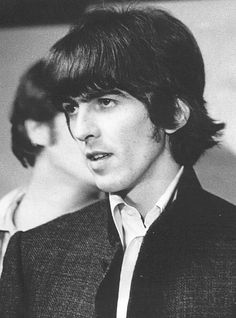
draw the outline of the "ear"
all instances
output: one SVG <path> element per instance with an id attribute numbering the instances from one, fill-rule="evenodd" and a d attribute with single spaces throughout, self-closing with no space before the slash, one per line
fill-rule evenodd
<path id="1" fill-rule="evenodd" d="M 187 104 L 181 100 L 177 98 L 176 105 L 175 123 L 175 127 L 171 129 L 164 129 L 164 130 L 167 134 L 171 134 L 175 132 L 179 129 L 183 127 L 187 122 L 189 118 L 190 114 L 190 110 Z"/>
<path id="2" fill-rule="evenodd" d="M 50 143 L 50 128 L 48 124 L 44 122 L 44 123 L 36 121 L 31 119 L 27 119 L 25 122 L 25 128 L 27 132 L 28 136 L 31 141 L 32 144 L 42 146 L 48 146 Z"/>

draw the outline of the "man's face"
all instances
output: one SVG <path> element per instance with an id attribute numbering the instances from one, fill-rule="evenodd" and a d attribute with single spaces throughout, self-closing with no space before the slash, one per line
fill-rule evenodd
<path id="1" fill-rule="evenodd" d="M 105 95 L 86 101 L 79 98 L 73 99 L 63 105 L 70 118 L 70 126 L 74 137 L 83 142 L 83 150 L 87 159 L 88 165 L 94 176 L 97 186 L 102 190 L 108 192 L 130 191 L 135 188 L 144 186 L 156 170 L 161 160 L 163 160 L 162 155 L 165 149 L 165 140 L 163 132 L 159 132 L 159 138 L 154 138 L 154 132 L 155 128 L 149 117 L 147 110 L 144 104 L 126 92 L 117 90 L 109 92 Z"/>

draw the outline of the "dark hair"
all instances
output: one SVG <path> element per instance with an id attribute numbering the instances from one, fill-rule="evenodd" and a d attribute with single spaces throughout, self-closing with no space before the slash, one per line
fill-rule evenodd
<path id="1" fill-rule="evenodd" d="M 39 60 L 24 73 L 20 79 L 13 104 L 12 111 L 10 118 L 10 121 L 12 125 L 11 129 L 12 145 L 12 151 L 22 164 L 25 167 L 34 166 L 36 157 L 42 149 L 42 146 L 32 144 L 27 134 L 25 126 L 25 121 L 28 119 L 32 119 L 39 122 L 50 122 L 59 111 L 54 106 L 49 92 L 47 88 L 48 79 L 45 68 L 45 60 Z"/>
<path id="2" fill-rule="evenodd" d="M 93 10 L 84 14 L 75 26 L 71 28 L 68 34 L 56 43 L 52 48 L 48 57 L 48 66 L 52 74 L 52 82 L 58 94 L 69 96 L 91 95 L 99 91 L 107 91 L 116 88 L 126 91 L 146 104 L 151 119 L 157 129 L 164 128 L 174 128 L 176 124 L 176 114 L 178 110 L 178 100 L 182 100 L 190 108 L 190 118 L 185 126 L 169 136 L 171 151 L 176 162 L 185 165 L 193 165 L 205 150 L 217 144 L 217 138 L 224 127 L 224 123 L 217 123 L 208 116 L 203 95 L 205 83 L 204 63 L 200 50 L 196 41 L 190 30 L 180 21 L 165 11 L 153 8 L 138 9 L 134 8 L 119 9 L 115 8 Z"/>

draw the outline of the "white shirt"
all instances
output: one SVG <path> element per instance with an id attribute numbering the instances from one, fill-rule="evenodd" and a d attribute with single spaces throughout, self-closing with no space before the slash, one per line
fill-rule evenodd
<path id="1" fill-rule="evenodd" d="M 133 207 L 125 203 L 125 202 L 120 196 L 112 194 L 109 197 L 113 220 L 117 229 L 124 249 L 124 256 L 120 276 L 119 291 L 117 305 L 117 318 L 126 318 L 130 291 L 133 273 L 143 239 L 152 223 L 156 220 L 165 208 L 173 194 L 174 196 L 173 201 L 176 197 L 177 193 L 176 188 L 183 171 L 183 167 L 181 167 L 176 176 L 158 200 L 154 207 L 149 211 L 143 221 L 139 212 Z"/>
<path id="2" fill-rule="evenodd" d="M 3 197 L 0 201 L 0 277 L 1 275 L 3 263 L 3 260 L 10 238 L 13 234 L 19 230 L 14 223 L 14 215 L 17 208 L 22 199 L 25 194 L 25 189 L 23 188 L 19 188 L 12 191 Z"/>

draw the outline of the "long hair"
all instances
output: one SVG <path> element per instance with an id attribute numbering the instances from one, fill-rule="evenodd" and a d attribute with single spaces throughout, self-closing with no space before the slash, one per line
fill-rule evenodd
<path id="1" fill-rule="evenodd" d="M 131 8 L 123 9 L 110 8 L 106 9 L 96 9 L 86 13 L 81 17 L 76 25 L 72 27 L 68 34 L 56 43 L 52 48 L 48 57 L 48 68 L 52 75 L 52 85 L 57 95 L 64 96 L 92 96 L 98 92 L 106 92 L 112 89 L 117 88 L 126 91 L 146 105 L 151 119 L 155 126 L 157 131 L 161 128 L 166 129 L 174 128 L 176 124 L 176 114 L 178 110 L 178 100 L 182 100 L 190 108 L 190 118 L 185 126 L 169 136 L 171 153 L 177 163 L 190 166 L 194 164 L 205 150 L 217 144 L 217 138 L 224 127 L 224 123 L 217 123 L 208 116 L 203 95 L 205 83 L 204 63 L 200 50 L 196 41 L 190 30 L 180 21 L 165 11 L 152 8 L 139 9 Z"/>

